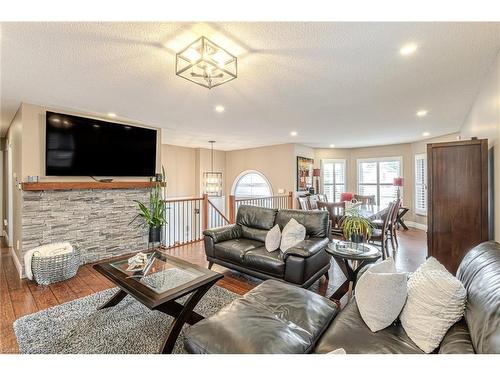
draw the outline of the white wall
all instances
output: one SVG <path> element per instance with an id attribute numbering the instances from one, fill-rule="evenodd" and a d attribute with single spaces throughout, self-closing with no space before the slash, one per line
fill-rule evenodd
<path id="1" fill-rule="evenodd" d="M 21 247 L 22 241 L 22 192 L 19 187 L 19 183 L 22 177 L 22 154 L 23 150 L 22 137 L 23 133 L 22 114 L 21 108 L 19 108 L 9 127 L 6 137 L 6 150 L 10 146 L 12 159 L 11 184 L 6 188 L 12 190 L 12 203 L 11 207 L 6 200 L 4 213 L 7 218 L 12 217 L 8 224 L 12 232 L 12 238 L 8 240 L 11 243 L 18 258 L 20 258 L 22 251 Z M 7 183 L 9 179 L 7 175 L 7 170 L 4 170 L 4 177 Z M 9 212 L 12 205 L 12 214 Z M 6 151 L 5 156 L 8 154 Z"/>

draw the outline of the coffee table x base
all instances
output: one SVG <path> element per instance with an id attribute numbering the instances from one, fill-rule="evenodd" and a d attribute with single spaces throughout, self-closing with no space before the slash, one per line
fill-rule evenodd
<path id="1" fill-rule="evenodd" d="M 325 251 L 332 256 L 347 279 L 342 284 L 332 295 L 330 299 L 338 301 L 347 293 L 351 296 L 353 290 L 356 282 L 359 271 L 367 264 L 375 262 L 381 257 L 381 253 L 375 246 L 368 244 L 353 244 L 349 242 L 334 240 L 329 243 Z M 347 249 L 338 249 L 337 245 L 341 245 L 356 246 L 356 251 L 351 252 Z M 363 250 L 362 251 L 358 251 L 358 247 Z"/>
<path id="2" fill-rule="evenodd" d="M 172 353 L 177 339 L 185 323 L 192 325 L 202 320 L 203 316 L 193 311 L 197 304 L 216 282 L 224 277 L 223 275 L 213 271 L 159 251 L 148 253 L 151 267 L 142 272 L 127 271 L 128 261 L 126 257 L 115 260 L 103 262 L 92 266 L 99 272 L 112 281 L 119 289 L 111 298 L 97 309 L 104 309 L 116 306 L 129 294 L 136 300 L 151 310 L 157 310 L 174 318 L 170 326 L 160 349 L 160 353 Z M 181 304 L 178 300 L 187 296 L 185 302 Z"/>
<path id="3" fill-rule="evenodd" d="M 337 289 L 332 295 L 329 299 L 335 300 L 339 300 L 346 294 L 351 295 L 353 289 L 354 289 L 358 273 L 366 264 L 372 263 L 376 260 L 353 260 L 352 267 L 348 259 L 343 258 L 339 258 L 334 256 L 335 261 L 343 273 L 346 277 L 346 279 Z"/>
<path id="4" fill-rule="evenodd" d="M 175 301 L 168 301 L 152 309 L 157 310 L 175 318 L 169 329 L 162 345 L 160 353 L 165 354 L 172 353 L 173 350 L 178 337 L 184 324 L 194 325 L 205 318 L 193 310 L 201 299 L 206 293 L 218 280 L 214 280 L 213 282 L 203 285 L 192 294 L 183 305 Z M 115 306 L 123 300 L 128 294 L 125 290 L 120 289 L 105 303 L 98 308 L 98 310 Z"/>

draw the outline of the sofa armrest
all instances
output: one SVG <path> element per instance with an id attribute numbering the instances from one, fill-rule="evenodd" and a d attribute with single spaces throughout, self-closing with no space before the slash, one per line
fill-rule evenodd
<path id="1" fill-rule="evenodd" d="M 440 345 L 439 350 L 439 354 L 474 354 L 475 352 L 468 328 L 467 324 L 463 317 L 459 322 L 455 323 L 447 332 L 444 337 Z"/>
<path id="2" fill-rule="evenodd" d="M 286 259 L 290 255 L 298 256 L 302 258 L 307 258 L 317 253 L 322 250 L 327 246 L 329 242 L 329 238 L 317 238 L 313 237 L 302 241 L 296 245 L 288 249 L 281 254 L 282 259 Z"/>
<path id="3" fill-rule="evenodd" d="M 204 236 L 207 236 L 212 238 L 215 244 L 221 242 L 236 239 L 241 237 L 241 226 L 234 224 L 221 227 L 210 229 L 203 231 Z"/>

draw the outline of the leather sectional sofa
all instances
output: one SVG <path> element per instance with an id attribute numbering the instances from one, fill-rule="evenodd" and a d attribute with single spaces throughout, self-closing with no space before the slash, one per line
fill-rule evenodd
<path id="1" fill-rule="evenodd" d="M 201 321 L 188 329 L 184 343 L 187 351 L 191 353 L 328 353 L 336 349 L 344 348 L 348 354 L 355 353 L 377 354 L 386 353 L 422 354 L 423 352 L 412 342 L 398 322 L 383 330 L 373 333 L 363 322 L 354 297 L 341 312 L 333 302 L 313 292 L 273 280 L 264 282 L 249 292 L 242 298 L 234 301 L 213 316 Z M 463 259 L 456 275 L 467 290 L 467 303 L 464 318 L 449 329 L 436 353 L 456 354 L 489 353 L 500 353 L 500 244 L 493 242 L 485 242 L 472 249 Z"/>
<path id="2" fill-rule="evenodd" d="M 237 270 L 262 279 L 278 279 L 307 288 L 323 275 L 327 277 L 330 264 L 330 257 L 324 250 L 329 241 L 330 225 L 327 211 L 280 210 L 243 205 L 239 207 L 235 224 L 203 231 L 206 256 L 209 263 L 209 268 L 215 263 Z M 297 245 L 284 252 L 278 250 L 271 252 L 267 251 L 264 244 L 267 233 L 272 227 L 278 224 L 282 230 L 292 217 L 306 227 L 306 239 Z"/>

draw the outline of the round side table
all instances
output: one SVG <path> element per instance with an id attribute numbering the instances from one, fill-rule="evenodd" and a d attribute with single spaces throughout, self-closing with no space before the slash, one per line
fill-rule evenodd
<path id="1" fill-rule="evenodd" d="M 379 249 L 372 245 L 364 243 L 360 244 L 355 244 L 350 242 L 334 240 L 325 248 L 326 252 L 332 256 L 346 277 L 346 279 L 342 285 L 333 293 L 330 299 L 335 300 L 339 300 L 348 292 L 350 297 L 355 286 L 357 275 L 360 269 L 364 267 L 367 264 L 377 261 L 382 255 Z M 344 248 L 338 248 L 337 244 L 347 246 Z"/>

